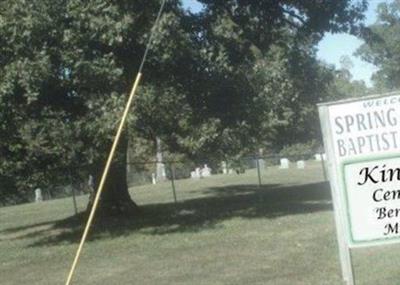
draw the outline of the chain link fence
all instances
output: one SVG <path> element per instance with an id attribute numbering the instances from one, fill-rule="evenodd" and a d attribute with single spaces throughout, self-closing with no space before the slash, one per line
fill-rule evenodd
<path id="1" fill-rule="evenodd" d="M 242 177 L 245 177 L 246 182 L 260 187 L 269 183 L 268 173 L 272 169 L 279 169 L 283 171 L 288 171 L 288 174 L 295 169 L 299 171 L 310 169 L 320 172 L 323 180 L 327 181 L 326 158 L 323 153 L 316 153 L 312 155 L 308 152 L 284 157 L 278 154 L 263 156 L 258 155 L 217 162 L 205 159 L 199 163 L 188 161 L 138 161 L 130 163 L 126 165 L 128 187 L 135 193 L 135 188 L 142 187 L 152 187 L 152 185 L 162 184 L 164 188 L 170 189 L 169 194 L 169 202 L 179 203 L 180 199 L 184 199 L 185 195 L 184 189 L 180 189 L 180 185 L 176 185 L 181 181 L 189 181 L 195 184 L 204 183 L 212 189 L 214 183 L 229 183 L 230 180 L 241 181 Z M 78 205 L 80 201 L 87 201 L 87 196 L 94 190 L 93 177 L 90 175 L 79 177 L 73 177 L 69 175 L 67 185 L 63 185 L 44 187 L 40 189 L 40 197 L 36 194 L 36 189 L 32 189 L 32 195 L 27 199 L 31 202 L 43 200 L 50 200 L 71 197 L 74 212 L 77 213 L 83 208 L 86 203 L 81 202 L 81 206 Z M 212 181 L 212 177 L 216 178 L 219 182 Z"/>

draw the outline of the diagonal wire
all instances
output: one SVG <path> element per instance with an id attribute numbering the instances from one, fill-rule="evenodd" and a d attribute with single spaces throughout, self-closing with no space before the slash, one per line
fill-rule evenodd
<path id="1" fill-rule="evenodd" d="M 155 29 L 158 24 L 166 2 L 166 0 L 163 0 L 159 10 L 154 24 L 151 30 L 150 35 L 142 60 L 131 91 L 123 113 L 121 119 L 119 126 L 117 131 L 105 166 L 96 194 L 84 231 L 78 248 L 73 262 L 67 278 L 66 285 L 71 284 L 72 279 L 82 251 L 83 246 L 86 241 L 89 231 L 95 215 L 100 198 L 109 170 L 111 164 L 122 133 L 123 128 L 125 124 L 131 105 L 142 75 L 142 70 L 144 66 L 145 61 L 152 42 Z"/>

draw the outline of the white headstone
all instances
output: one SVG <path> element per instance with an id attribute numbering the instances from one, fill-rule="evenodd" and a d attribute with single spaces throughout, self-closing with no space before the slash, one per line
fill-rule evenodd
<path id="1" fill-rule="evenodd" d="M 266 165 L 266 163 L 264 159 L 258 159 L 258 164 L 260 169 L 265 169 Z"/>
<path id="2" fill-rule="evenodd" d="M 157 159 L 156 168 L 156 177 L 157 181 L 165 181 L 166 179 L 166 175 L 165 166 L 163 162 L 163 157 L 162 142 L 160 138 L 158 137 L 156 137 L 156 161 Z"/>
<path id="3" fill-rule="evenodd" d="M 322 159 L 322 155 L 319 153 L 318 153 L 314 155 L 316 161 L 321 161 Z"/>
<path id="4" fill-rule="evenodd" d="M 94 179 L 92 175 L 89 175 L 88 180 L 88 186 L 92 188 L 94 188 Z"/>
<path id="5" fill-rule="evenodd" d="M 43 199 L 42 192 L 40 188 L 36 188 L 38 189 L 35 189 L 35 202 L 39 202 L 43 201 Z"/>
<path id="6" fill-rule="evenodd" d="M 223 174 L 227 174 L 228 172 L 227 165 L 225 161 L 222 161 L 221 166 L 222 164 L 222 170 Z"/>
<path id="7" fill-rule="evenodd" d="M 206 163 L 203 168 L 201 170 L 201 176 L 204 177 L 210 177 L 211 175 L 211 170 L 207 165 Z"/>
<path id="8" fill-rule="evenodd" d="M 94 179 L 92 175 L 89 175 L 88 180 L 88 191 L 91 192 L 89 193 L 94 192 L 94 187 L 95 187 L 94 183 Z"/>
<path id="9" fill-rule="evenodd" d="M 289 167 L 289 160 L 287 158 L 283 158 L 281 159 L 280 160 L 280 167 L 278 168 L 283 169 L 288 169 Z"/>
<path id="10" fill-rule="evenodd" d="M 156 178 L 158 181 L 162 181 L 166 180 L 166 177 L 165 164 L 160 162 L 157 162 L 156 167 Z"/>
<path id="11" fill-rule="evenodd" d="M 297 161 L 296 165 L 297 163 L 297 168 L 300 169 L 304 169 L 305 167 L 305 162 L 302 160 L 298 161 Z"/>
<path id="12" fill-rule="evenodd" d="M 71 185 L 66 185 L 64 188 L 65 193 L 67 193 L 69 195 L 73 193 L 73 186 Z"/>
<path id="13" fill-rule="evenodd" d="M 198 166 L 198 168 L 195 168 L 196 177 L 199 178 L 203 177 L 201 175 L 201 170 Z"/>
<path id="14" fill-rule="evenodd" d="M 152 173 L 152 183 L 153 185 L 156 184 L 156 177 L 155 173 Z"/>
<path id="15" fill-rule="evenodd" d="M 194 179 L 199 179 L 201 177 L 200 174 L 200 168 L 196 168 L 196 170 L 191 172 L 191 178 Z"/>
<path id="16" fill-rule="evenodd" d="M 233 174 L 233 169 L 228 169 L 228 174 Z"/>

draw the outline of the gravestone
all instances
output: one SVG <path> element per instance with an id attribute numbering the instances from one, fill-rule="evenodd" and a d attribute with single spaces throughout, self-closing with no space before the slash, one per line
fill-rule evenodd
<path id="1" fill-rule="evenodd" d="M 43 200 L 42 192 L 40 188 L 36 188 L 38 189 L 35 189 L 35 202 L 42 202 Z"/>
<path id="2" fill-rule="evenodd" d="M 70 185 L 66 185 L 64 188 L 63 186 L 64 192 L 68 195 L 72 195 L 70 194 L 74 193 L 73 185 L 69 184 Z"/>
<path id="3" fill-rule="evenodd" d="M 201 174 L 201 170 L 198 166 L 198 168 L 195 168 L 195 173 L 196 177 L 201 178 L 202 177 Z"/>
<path id="4" fill-rule="evenodd" d="M 165 181 L 166 179 L 166 177 L 165 164 L 160 162 L 157 162 L 156 167 L 156 174 L 157 172 L 156 177 L 157 181 Z"/>
<path id="5" fill-rule="evenodd" d="M 89 193 L 92 193 L 94 190 L 95 185 L 94 184 L 94 179 L 92 175 L 89 175 L 88 180 L 88 189 Z"/>
<path id="6" fill-rule="evenodd" d="M 201 170 L 201 177 L 210 177 L 211 175 L 211 170 L 207 165 L 206 163 L 203 168 Z"/>
<path id="7" fill-rule="evenodd" d="M 191 173 L 191 178 L 193 179 L 197 179 L 201 178 L 200 168 L 196 168 L 194 172 L 193 170 Z"/>
<path id="8" fill-rule="evenodd" d="M 227 174 L 228 172 L 227 165 L 225 161 L 222 161 L 221 166 L 222 166 L 222 170 L 223 174 Z"/>
<path id="9" fill-rule="evenodd" d="M 166 180 L 166 176 L 165 165 L 163 162 L 163 161 L 162 143 L 159 137 L 156 137 L 156 150 L 157 148 L 156 157 L 156 162 L 157 160 L 156 167 L 156 177 L 157 181 L 164 181 Z"/>
<path id="10" fill-rule="evenodd" d="M 228 169 L 228 174 L 233 174 L 233 169 Z"/>
<path id="11" fill-rule="evenodd" d="M 288 169 L 289 167 L 289 160 L 287 158 L 283 158 L 281 159 L 280 160 L 280 167 L 278 168 L 283 169 Z"/>
<path id="12" fill-rule="evenodd" d="M 156 177 L 155 173 L 152 173 L 152 184 L 155 185 L 156 183 Z"/>
<path id="13" fill-rule="evenodd" d="M 266 163 L 264 159 L 258 159 L 258 164 L 260 169 L 265 169 L 266 165 Z"/>
<path id="14" fill-rule="evenodd" d="M 318 153 L 314 155 L 316 161 L 321 161 L 322 159 L 322 155 L 319 153 Z"/>
<path id="15" fill-rule="evenodd" d="M 297 161 L 296 165 L 297 163 L 297 168 L 300 169 L 304 169 L 305 167 L 305 162 L 302 160 L 298 161 Z"/>

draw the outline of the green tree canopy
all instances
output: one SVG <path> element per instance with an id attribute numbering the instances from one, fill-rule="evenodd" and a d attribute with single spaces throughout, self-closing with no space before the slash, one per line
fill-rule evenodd
<path id="1" fill-rule="evenodd" d="M 115 208 L 123 208 L 121 200 L 128 200 L 125 169 L 126 141 L 133 135 L 152 141 L 159 136 L 170 151 L 188 154 L 193 157 L 206 154 L 213 155 L 251 151 L 268 139 L 288 136 L 307 135 L 301 127 L 314 111 L 311 105 L 322 98 L 318 91 L 322 89 L 328 77 L 315 60 L 314 46 L 326 31 L 349 31 L 355 34 L 367 1 L 340 0 L 323 3 L 319 1 L 201 1 L 205 9 L 196 15 L 185 11 L 178 0 L 170 0 L 158 26 L 145 70 L 144 80 L 138 93 L 135 110 L 129 120 L 129 133 L 126 133 L 107 184 L 106 197 Z M 62 183 L 68 173 L 74 176 L 99 173 L 140 60 L 160 3 L 156 0 L 89 1 L 75 0 L 33 1 L 18 0 L 10 2 L 0 1 L 0 127 L 1 177 L 20 192 L 38 185 Z M 297 124 L 297 131 L 291 134 L 290 127 Z"/>
<path id="2" fill-rule="evenodd" d="M 377 13 L 378 13 L 376 22 L 365 29 L 363 33 L 363 38 L 366 42 L 359 48 L 358 53 L 362 59 L 375 65 L 378 67 L 378 70 L 373 76 L 374 85 L 378 91 L 384 91 L 398 89 L 400 86 L 400 1 L 396 0 L 389 3 L 382 3 L 378 5 Z"/>

